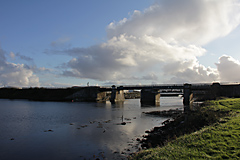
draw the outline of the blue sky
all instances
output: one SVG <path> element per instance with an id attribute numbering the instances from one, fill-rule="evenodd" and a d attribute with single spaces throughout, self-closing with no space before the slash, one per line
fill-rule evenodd
<path id="1" fill-rule="evenodd" d="M 202 82 L 211 82 L 215 81 L 226 82 L 240 82 L 240 77 L 236 73 L 240 68 L 239 57 L 240 17 L 240 8 L 238 0 L 195 0 L 191 1 L 185 0 L 133 0 L 129 1 L 91 0 L 87 1 L 71 0 L 43 0 L 39 1 L 33 0 L 0 0 L 0 82 L 0 86 L 22 86 L 26 87 L 33 86 L 60 87 L 76 85 L 86 85 L 88 81 L 92 85 L 135 84 Z"/>

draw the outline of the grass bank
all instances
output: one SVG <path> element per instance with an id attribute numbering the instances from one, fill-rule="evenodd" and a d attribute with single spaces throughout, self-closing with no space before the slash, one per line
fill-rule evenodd
<path id="1" fill-rule="evenodd" d="M 189 118 L 195 123 L 204 120 L 207 125 L 202 127 L 198 130 L 196 130 L 192 133 L 184 134 L 178 137 L 178 136 L 173 140 L 171 140 L 166 144 L 164 146 L 152 148 L 138 152 L 133 156 L 128 159 L 142 159 L 146 160 L 159 159 L 240 159 L 240 112 L 240 98 L 229 98 L 227 99 L 223 99 L 212 101 L 207 102 L 205 106 L 201 108 L 198 112 L 191 114 L 194 115 Z M 199 121 L 199 116 L 206 117 L 200 120 Z M 226 114 L 220 114 L 222 113 L 228 113 Z"/>

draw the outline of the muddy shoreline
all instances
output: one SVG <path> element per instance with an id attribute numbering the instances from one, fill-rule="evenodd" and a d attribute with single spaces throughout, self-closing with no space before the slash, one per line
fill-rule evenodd
<path id="1" fill-rule="evenodd" d="M 170 118 L 162 123 L 163 126 L 155 127 L 154 128 L 150 130 L 146 130 L 147 135 L 143 135 L 142 139 L 138 138 L 137 140 L 140 142 L 142 150 L 143 149 L 145 149 L 157 147 L 161 147 L 165 145 L 169 142 L 176 139 L 176 138 L 185 134 L 188 134 L 196 131 L 207 125 L 209 125 L 215 123 L 219 120 L 220 116 L 221 117 L 225 116 L 230 113 L 226 111 L 219 111 L 207 110 L 203 108 L 198 108 L 197 110 L 193 111 L 184 112 L 184 111 L 179 109 L 166 111 L 161 111 L 147 112 L 144 114 L 148 114 L 163 117 L 168 117 Z"/>

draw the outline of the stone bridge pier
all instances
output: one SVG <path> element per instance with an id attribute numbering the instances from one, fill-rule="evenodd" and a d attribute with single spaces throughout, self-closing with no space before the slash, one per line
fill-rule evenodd
<path id="1" fill-rule="evenodd" d="M 193 97 L 192 86 L 191 84 L 186 84 L 188 83 L 184 84 L 184 93 L 183 98 L 184 110 L 187 111 L 191 110 L 192 105 L 193 101 Z"/>
<path id="2" fill-rule="evenodd" d="M 152 88 L 148 89 L 141 89 L 141 97 L 140 101 L 142 105 L 152 105 L 159 106 L 160 104 L 160 90 L 155 88 Z M 111 96 L 110 101 L 112 103 L 124 102 L 125 100 L 124 92 L 124 88 L 122 87 L 117 87 L 117 89 L 115 85 L 113 85 L 112 88 Z"/>
<path id="3" fill-rule="evenodd" d="M 124 102 L 125 100 L 124 92 L 123 88 L 119 87 L 117 89 L 115 85 L 113 85 L 112 88 L 111 96 L 110 101 L 112 103 Z"/>
<path id="4" fill-rule="evenodd" d="M 183 104 L 185 105 L 189 105 L 190 104 L 192 91 L 191 88 L 191 84 L 184 84 L 184 91 Z"/>
<path id="5" fill-rule="evenodd" d="M 141 97 L 140 101 L 142 105 L 154 105 L 159 106 L 160 104 L 160 90 L 158 89 L 142 89 L 141 92 Z"/>

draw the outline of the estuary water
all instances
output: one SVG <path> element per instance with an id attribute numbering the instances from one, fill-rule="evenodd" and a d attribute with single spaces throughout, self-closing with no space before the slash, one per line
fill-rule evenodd
<path id="1" fill-rule="evenodd" d="M 122 104 L 115 104 L 113 105 L 109 102 L 104 103 L 66 102 L 41 102 L 22 100 L 0 100 L 0 160 L 13 160 L 18 159 L 31 160 L 54 159 L 63 160 L 98 159 L 126 159 L 130 153 L 135 152 L 139 149 L 138 143 L 135 139 L 140 138 L 144 135 L 146 130 L 149 130 L 156 126 L 160 126 L 162 122 L 167 118 L 146 115 L 142 112 L 161 110 L 166 110 L 178 108 L 183 108 L 182 99 L 178 97 L 161 97 L 160 102 L 160 106 L 141 106 L 139 99 L 133 99 L 127 100 Z M 120 124 L 125 121 L 124 125 Z"/>

